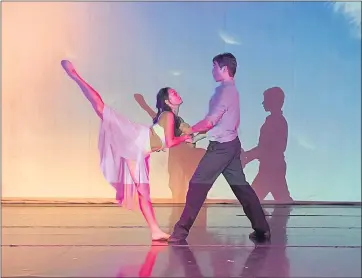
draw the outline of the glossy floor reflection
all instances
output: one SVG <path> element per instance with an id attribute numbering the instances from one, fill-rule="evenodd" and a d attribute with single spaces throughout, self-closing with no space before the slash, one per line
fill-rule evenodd
<path id="1" fill-rule="evenodd" d="M 114 206 L 22 206 L 11 205 L 2 207 L 2 277 L 26 276 L 57 277 L 361 277 L 361 207 L 351 206 L 264 206 L 272 231 L 272 239 L 270 244 L 255 244 L 248 239 L 248 235 L 251 231 L 250 224 L 240 207 L 231 205 L 221 206 L 216 205 L 204 207 L 188 239 L 188 245 L 172 246 L 161 244 L 151 244 L 148 231 L 142 217 L 136 214 Z M 156 206 L 156 212 L 160 225 L 166 230 L 170 231 L 180 215 L 182 206 Z"/>

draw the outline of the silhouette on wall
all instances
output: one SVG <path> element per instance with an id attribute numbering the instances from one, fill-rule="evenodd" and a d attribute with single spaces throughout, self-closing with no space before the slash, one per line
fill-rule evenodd
<path id="1" fill-rule="evenodd" d="M 184 142 L 180 144 L 169 149 L 168 166 L 169 180 L 168 185 L 171 191 L 172 195 L 172 199 L 173 203 L 185 203 L 189 180 L 190 180 L 200 161 L 206 151 L 202 148 L 198 148 L 193 144 Z M 141 94 L 135 94 L 134 97 L 136 101 L 145 112 L 153 119 L 157 114 L 146 102 L 144 98 Z"/>
<path id="2" fill-rule="evenodd" d="M 282 108 L 284 103 L 284 93 L 282 89 L 278 87 L 273 87 L 268 89 L 264 93 L 264 97 L 263 106 L 266 112 L 270 112 L 270 115 L 266 117 L 265 122 L 260 129 L 259 141 L 257 146 L 250 150 L 243 153 L 241 156 L 242 163 L 244 167 L 250 162 L 256 159 L 259 160 L 259 170 L 252 184 L 252 186 L 260 200 L 264 200 L 267 195 L 271 193 L 275 202 L 292 202 L 293 200 L 290 195 L 286 179 L 286 163 L 284 153 L 287 147 L 288 133 L 288 124 L 283 114 Z"/>

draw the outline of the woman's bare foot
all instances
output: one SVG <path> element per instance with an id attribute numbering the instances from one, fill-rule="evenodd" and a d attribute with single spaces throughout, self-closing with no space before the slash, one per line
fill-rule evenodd
<path id="1" fill-rule="evenodd" d="M 152 233 L 152 241 L 167 241 L 169 239 L 170 235 L 161 231 L 157 232 Z"/>
<path id="2" fill-rule="evenodd" d="M 66 60 L 62 60 L 61 63 L 62 66 L 68 75 L 73 79 L 77 77 L 78 75 L 74 67 L 70 61 Z"/>

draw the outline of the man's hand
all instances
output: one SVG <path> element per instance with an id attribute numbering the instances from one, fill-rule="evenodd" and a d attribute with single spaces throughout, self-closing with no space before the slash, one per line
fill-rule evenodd
<path id="1" fill-rule="evenodd" d="M 191 128 L 190 125 L 189 125 L 186 123 L 181 123 L 180 126 L 180 130 L 181 130 L 183 134 L 190 135 L 193 133 Z"/>
<path id="2" fill-rule="evenodd" d="M 183 132 L 184 134 L 189 135 L 193 134 L 192 128 L 190 126 L 189 128 L 185 128 L 185 130 Z"/>

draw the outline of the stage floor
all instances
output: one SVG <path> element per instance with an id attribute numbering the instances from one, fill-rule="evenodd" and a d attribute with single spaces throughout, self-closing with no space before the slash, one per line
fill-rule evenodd
<path id="1" fill-rule="evenodd" d="M 204 207 L 188 239 L 188 246 L 171 246 L 159 244 L 151 244 L 149 234 L 142 216 L 114 206 L 68 206 L 2 205 L 2 277 L 30 276 L 53 277 L 345 277 L 361 277 L 361 206 L 264 206 L 272 231 L 272 243 L 256 245 L 248 239 L 248 234 L 252 231 L 248 220 L 239 206 L 227 205 L 211 205 Z M 155 211 L 160 224 L 166 231 L 170 231 L 180 214 L 182 206 L 158 205 Z"/>

